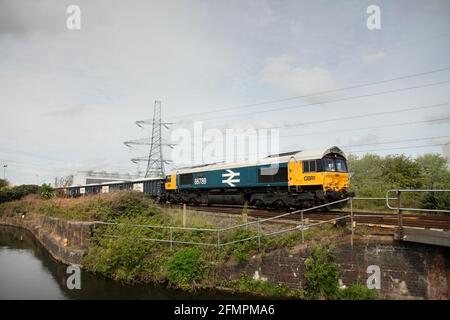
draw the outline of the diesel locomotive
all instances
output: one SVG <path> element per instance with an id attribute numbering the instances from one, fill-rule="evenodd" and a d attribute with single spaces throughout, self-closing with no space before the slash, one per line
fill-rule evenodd
<path id="1" fill-rule="evenodd" d="M 211 205 L 215 204 L 238 205 L 246 204 L 262 208 L 306 208 L 327 203 L 345 198 L 353 195 L 349 193 L 349 176 L 345 153 L 335 145 L 334 147 L 315 150 L 299 151 L 270 156 L 253 162 L 217 163 L 173 170 L 165 179 L 142 179 L 138 180 L 108 183 L 97 185 L 75 186 L 65 188 L 65 192 L 72 196 L 87 194 L 111 192 L 115 190 L 131 189 L 143 192 L 160 201 L 175 203 L 181 203 Z"/>

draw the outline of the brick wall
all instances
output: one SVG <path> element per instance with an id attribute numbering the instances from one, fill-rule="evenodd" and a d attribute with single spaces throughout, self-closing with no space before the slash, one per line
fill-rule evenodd
<path id="1" fill-rule="evenodd" d="M 356 237 L 352 249 L 349 236 L 335 240 L 336 252 L 336 261 L 338 265 L 339 277 L 342 284 L 348 286 L 359 281 L 365 284 L 369 275 L 366 273 L 368 265 L 376 265 L 380 267 L 381 275 L 381 282 L 380 297 L 391 299 L 447 299 L 447 282 L 445 260 L 445 250 L 440 247 L 394 241 L 391 236 Z M 237 279 L 241 274 L 256 278 L 265 279 L 273 283 L 288 285 L 293 288 L 302 288 L 304 281 L 304 261 L 309 255 L 310 247 L 306 244 L 297 246 L 291 250 L 280 249 L 262 257 L 260 255 L 254 256 L 246 266 L 239 266 L 237 262 L 225 265 L 220 275 L 221 279 Z"/>

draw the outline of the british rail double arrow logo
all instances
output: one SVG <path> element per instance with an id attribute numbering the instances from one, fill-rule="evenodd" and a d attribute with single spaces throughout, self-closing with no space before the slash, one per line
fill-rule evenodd
<path id="1" fill-rule="evenodd" d="M 227 169 L 226 171 L 229 173 L 224 173 L 222 174 L 222 178 L 228 178 L 224 180 L 222 180 L 222 183 L 226 183 L 230 186 L 235 188 L 235 184 L 233 183 L 239 183 L 240 181 L 240 179 L 235 179 L 235 177 L 239 177 L 241 173 L 237 172 L 233 172 L 232 170 Z"/>

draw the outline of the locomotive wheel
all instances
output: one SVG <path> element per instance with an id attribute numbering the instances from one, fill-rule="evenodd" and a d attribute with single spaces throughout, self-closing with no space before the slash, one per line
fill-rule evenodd
<path id="1" fill-rule="evenodd" d="M 277 200 L 274 203 L 274 207 L 278 209 L 282 209 L 286 207 L 286 205 L 283 200 L 279 200 L 281 199 Z"/>
<path id="2" fill-rule="evenodd" d="M 256 200 L 255 200 L 254 204 L 257 208 L 261 209 L 265 207 L 265 205 L 263 201 L 259 199 L 258 199 Z"/>

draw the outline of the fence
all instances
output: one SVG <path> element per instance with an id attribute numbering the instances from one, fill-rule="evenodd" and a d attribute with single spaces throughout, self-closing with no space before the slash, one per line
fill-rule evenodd
<path id="1" fill-rule="evenodd" d="M 256 239 L 260 248 L 261 244 L 261 237 L 273 236 L 296 231 L 301 232 L 301 238 L 302 244 L 305 240 L 305 230 L 318 226 L 332 222 L 336 222 L 350 218 L 351 238 L 353 244 L 354 230 L 355 226 L 354 221 L 355 216 L 366 216 L 363 214 L 354 215 L 353 205 L 354 201 L 362 201 L 367 200 L 386 201 L 387 209 L 396 210 L 398 214 L 398 227 L 402 229 L 402 211 L 406 210 L 411 211 L 434 211 L 450 213 L 450 210 L 421 209 L 415 208 L 402 208 L 400 196 L 404 192 L 450 192 L 450 190 L 419 190 L 402 189 L 398 190 L 388 190 L 385 197 L 351 197 L 336 201 L 313 207 L 285 213 L 276 216 L 223 228 L 200 228 L 188 227 L 166 226 L 138 225 L 128 225 L 133 227 L 160 230 L 165 230 L 167 234 L 168 238 L 143 238 L 140 240 L 169 243 L 171 248 L 176 244 L 211 246 L 218 248 Z M 338 217 L 309 224 L 309 219 L 305 219 L 304 214 L 308 212 L 343 203 L 348 201 L 349 213 Z M 271 232 L 264 232 L 261 227 L 264 223 L 272 221 L 279 221 L 287 217 L 300 214 L 300 224 L 284 229 Z M 213 235 L 208 237 L 213 240 L 209 242 L 199 241 L 187 241 L 173 238 L 177 230 L 183 233 L 192 232 L 199 232 Z M 256 230 L 256 235 L 241 239 L 225 241 L 224 233 L 241 228 L 248 228 L 253 226 Z M 97 221 L 95 225 L 119 225 L 116 223 L 112 223 Z M 397 207 L 392 207 L 388 200 L 397 200 Z M 396 192 L 396 197 L 390 197 L 391 192 Z M 374 217 L 374 215 L 369 216 Z"/>
<path id="2" fill-rule="evenodd" d="M 450 189 L 418 189 L 412 190 L 414 189 L 391 189 L 386 192 L 386 207 L 397 212 L 398 220 L 398 228 L 397 232 L 400 239 L 402 239 L 404 234 L 403 225 L 403 211 L 412 211 L 431 212 L 450 213 L 450 210 L 442 209 L 437 209 L 415 208 L 408 208 L 402 207 L 401 203 L 402 203 L 401 195 L 405 193 L 416 192 L 422 193 L 423 192 L 450 192 Z M 390 205 L 389 200 L 392 199 L 396 199 L 396 206 L 394 207 Z M 389 195 L 395 192 L 396 197 L 394 198 L 390 198 Z"/>
<path id="3" fill-rule="evenodd" d="M 218 248 L 229 245 L 252 240 L 257 239 L 259 248 L 261 244 L 261 238 L 267 236 L 273 236 L 295 231 L 301 232 L 301 239 L 304 243 L 304 232 L 309 228 L 332 222 L 350 218 L 352 237 L 354 233 L 353 214 L 353 198 L 346 198 L 341 200 L 336 201 L 313 207 L 289 212 L 275 216 L 229 227 L 221 228 L 203 228 L 185 227 L 169 226 L 139 225 L 136 224 L 128 226 L 139 228 L 143 228 L 168 231 L 168 238 L 164 239 L 154 238 L 140 238 L 144 241 L 152 241 L 156 242 L 169 243 L 171 248 L 176 244 L 208 246 L 214 246 Z M 342 216 L 310 224 L 304 222 L 310 222 L 304 218 L 304 213 L 327 207 L 349 201 L 350 204 L 350 213 Z M 271 232 L 263 232 L 261 225 L 267 222 L 279 220 L 296 214 L 300 214 L 300 224 L 295 226 L 284 229 Z M 192 232 L 191 231 L 214 234 L 214 242 L 202 242 L 178 240 L 174 238 L 174 231 Z M 256 226 L 257 234 L 253 236 L 241 239 L 228 241 L 224 241 L 223 233 L 240 228 L 247 228 Z M 118 223 L 97 221 L 96 220 L 95 225 L 118 225 Z"/>

